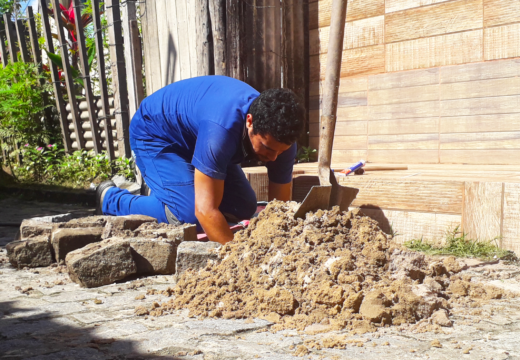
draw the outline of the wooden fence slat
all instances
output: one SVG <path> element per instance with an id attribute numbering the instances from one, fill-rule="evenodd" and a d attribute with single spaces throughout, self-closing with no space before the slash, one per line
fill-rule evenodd
<path id="1" fill-rule="evenodd" d="M 246 82 L 255 88 L 257 88 L 257 78 L 262 78 L 262 76 L 257 69 L 256 65 L 258 61 L 256 49 L 259 45 L 256 35 L 262 29 L 258 29 L 257 21 L 256 0 L 251 3 L 253 6 L 248 7 L 244 19 L 244 31 L 249 40 L 243 43 L 244 51 L 246 58 L 244 59 L 247 70 L 247 75 Z M 233 41 L 230 38 L 229 41 Z"/>
<path id="2" fill-rule="evenodd" d="M 187 8 L 187 1 L 175 1 L 175 5 L 176 9 L 177 19 L 176 19 L 178 35 L 178 42 L 176 42 L 178 49 L 177 54 L 177 58 L 180 65 L 180 79 L 186 79 L 191 77 L 191 72 L 192 62 L 190 58 L 189 47 L 190 48 L 186 6 Z M 195 61 L 192 63 L 195 64 Z"/>
<path id="3" fill-rule="evenodd" d="M 16 30 L 22 61 L 25 63 L 30 63 L 31 61 L 29 54 L 28 47 L 27 48 L 26 34 L 27 32 L 24 24 L 22 19 L 17 19 L 15 23 L 16 25 Z"/>
<path id="4" fill-rule="evenodd" d="M 137 110 L 136 87 L 135 79 L 134 75 L 136 71 L 133 66 L 134 64 L 132 60 L 133 54 L 131 36 L 131 21 L 137 20 L 136 11 L 136 5 L 134 1 L 127 1 L 125 5 L 122 8 L 122 27 L 125 40 L 124 43 L 124 53 L 126 68 L 126 75 L 128 91 L 129 111 L 129 119 L 131 119 Z"/>
<path id="5" fill-rule="evenodd" d="M 2 63 L 3 67 L 7 66 L 8 62 L 7 47 L 6 49 L 5 42 L 6 38 L 5 36 L 6 32 L 4 23 L 3 18 L 0 18 L 0 52 L 2 59 Z"/>
<path id="6" fill-rule="evenodd" d="M 265 8 L 260 8 L 264 3 L 258 0 L 255 5 L 254 9 L 253 20 L 255 24 L 255 31 L 253 35 L 246 33 L 245 32 L 243 44 L 249 41 L 254 41 L 254 57 L 256 61 L 255 68 L 255 73 L 256 77 L 251 83 L 257 90 L 262 91 L 266 89 L 265 86 L 268 81 L 269 75 L 266 67 L 267 59 L 268 33 L 267 29 L 268 15 Z M 251 7 L 246 7 L 245 9 L 246 13 L 251 11 Z M 248 58 L 250 57 L 248 53 L 243 54 Z"/>
<path id="7" fill-rule="evenodd" d="M 32 6 L 28 6 L 26 14 L 27 14 L 28 25 L 31 47 L 32 53 L 33 63 L 38 66 L 38 70 L 41 75 L 43 72 L 41 56 L 41 50 L 38 41 L 38 37 L 34 15 Z M 48 107 L 44 110 L 45 116 L 46 125 L 50 128 L 52 121 L 52 110 Z M 45 105 L 50 105 L 48 94 L 44 91 L 42 94 L 42 98 Z M 40 84 L 43 86 L 45 83 L 45 79 L 40 77 Z"/>
<path id="8" fill-rule="evenodd" d="M 65 76 L 65 81 L 68 97 L 69 104 L 71 105 L 73 120 L 78 138 L 78 143 L 80 148 L 84 148 L 84 140 L 82 135 L 81 122 L 80 124 L 78 105 L 76 99 L 76 95 L 69 58 L 67 42 L 63 28 L 61 13 L 58 0 L 52 0 L 55 21 L 58 34 L 58 38 L 60 45 L 60 52 L 62 61 L 63 69 L 62 69 Z"/>
<path id="9" fill-rule="evenodd" d="M 49 66 L 51 73 L 57 110 L 58 110 L 64 145 L 65 150 L 68 154 L 72 150 L 69 129 L 68 131 L 67 114 L 60 86 L 60 80 L 57 67 L 50 60 L 48 66 Z M 54 54 L 54 48 L 52 35 L 50 27 L 47 4 L 46 0 L 39 0 L 39 2 L 42 14 L 42 18 L 43 30 L 46 42 L 48 52 Z"/>
<path id="10" fill-rule="evenodd" d="M 307 85 L 305 73 L 305 31 L 303 18 L 305 5 L 303 0 L 286 0 L 285 2 L 283 19 L 284 23 L 283 27 L 284 31 L 283 37 L 284 45 L 284 86 L 294 91 L 302 100 L 306 99 Z"/>
<path id="11" fill-rule="evenodd" d="M 264 10 L 265 24 L 265 49 L 266 59 L 265 68 L 266 78 L 265 89 L 274 88 L 281 88 L 281 34 L 280 1 L 276 0 L 269 4 L 272 6 L 262 9 Z"/>
<path id="12" fill-rule="evenodd" d="M 8 50 L 9 48 L 11 62 L 17 62 L 17 56 L 16 37 L 15 32 L 14 25 L 11 19 L 11 14 L 9 13 L 5 13 L 4 15 L 3 13 L 4 22 L 4 26 L 6 31 L 6 35 L 8 42 Z"/>
<path id="13" fill-rule="evenodd" d="M 29 34 L 31 46 L 33 61 L 34 64 L 40 64 L 40 71 L 41 69 L 41 53 L 38 41 L 38 36 L 32 6 L 28 6 L 27 11 L 27 18 L 28 22 Z"/>
<path id="14" fill-rule="evenodd" d="M 227 70 L 226 72 L 228 76 L 241 80 L 245 80 L 245 73 L 244 58 L 241 45 L 244 41 L 244 36 L 243 21 L 241 20 L 244 16 L 244 6 L 246 6 L 244 2 L 240 0 L 226 0 L 226 10 L 227 14 L 226 21 L 226 32 L 227 46 L 226 50 L 227 60 Z"/>
<path id="15" fill-rule="evenodd" d="M 111 121 L 107 121 L 107 118 L 110 114 L 108 87 L 106 77 L 104 53 L 103 40 L 103 36 L 100 15 L 100 7 L 99 0 L 92 0 L 93 18 L 93 22 L 95 38 L 96 53 L 99 78 L 99 84 L 101 99 L 101 106 L 103 113 L 102 117 L 98 117 L 98 120 L 104 119 L 104 129 L 106 134 L 108 134 L 105 142 L 104 142 L 109 158 L 111 161 L 115 159 L 114 152 L 114 142 L 112 136 L 112 130 Z"/>
<path id="16" fill-rule="evenodd" d="M 145 2 L 140 4 L 141 18 L 142 24 L 144 51 L 145 70 L 146 80 L 146 90 L 147 95 L 151 95 L 155 91 L 161 88 L 162 79 L 160 61 L 160 52 L 158 36 L 158 26 L 156 7 L 156 0 L 148 0 Z"/>
<path id="17" fill-rule="evenodd" d="M 226 31 L 225 27 L 226 15 L 226 4 L 225 0 L 209 0 L 209 8 L 211 20 L 213 37 L 213 43 L 214 69 L 215 75 L 226 75 Z"/>
<path id="18" fill-rule="evenodd" d="M 80 57 L 80 64 L 83 76 L 83 80 L 87 104 L 88 106 L 89 118 L 93 132 L 94 150 L 96 154 L 102 153 L 102 147 L 98 122 L 93 96 L 91 80 L 89 70 L 88 58 L 86 46 L 86 42 L 84 30 L 82 22 L 81 10 L 82 6 L 80 0 L 74 0 L 74 7 L 77 38 L 78 50 Z M 83 131 L 80 127 L 79 131 Z"/>
<path id="19" fill-rule="evenodd" d="M 117 137 L 119 154 L 123 155 L 127 158 L 131 158 L 131 151 L 129 141 L 129 109 L 128 94 L 126 76 L 126 69 L 124 57 L 120 10 L 120 5 L 118 0 L 106 0 L 106 4 L 110 50 L 110 55 L 112 70 L 112 83 L 115 102 L 115 110 L 117 133 Z"/>
<path id="20" fill-rule="evenodd" d="M 142 72 L 143 63 L 142 52 L 142 46 L 141 37 L 139 33 L 138 23 L 137 20 L 132 20 L 130 24 L 130 34 L 132 46 L 132 57 L 133 67 L 135 70 L 133 74 L 135 86 L 136 96 L 136 109 L 138 109 L 144 97 L 143 75 Z"/>
<path id="21" fill-rule="evenodd" d="M 188 30 L 195 35 L 191 41 L 195 40 L 195 46 L 190 43 L 190 51 L 196 48 L 196 54 L 190 54 L 192 66 L 192 77 L 199 76 L 209 75 L 214 72 L 213 68 L 212 55 L 210 52 L 210 43 L 214 43 L 211 33 L 210 24 L 209 26 L 210 17 L 208 3 L 212 0 L 195 0 L 194 9 L 195 22 L 192 25 L 189 21 Z M 196 69 L 193 68 L 196 62 Z"/>

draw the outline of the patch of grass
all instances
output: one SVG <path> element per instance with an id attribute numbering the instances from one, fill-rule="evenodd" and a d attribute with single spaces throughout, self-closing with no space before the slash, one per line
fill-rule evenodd
<path id="1" fill-rule="evenodd" d="M 469 239 L 466 234 L 460 231 L 458 226 L 452 231 L 447 233 L 446 238 L 446 242 L 444 246 L 436 246 L 422 239 L 416 239 L 405 242 L 403 245 L 409 249 L 422 252 L 428 255 L 452 255 L 457 257 L 476 258 L 484 260 L 500 259 L 511 260 L 512 254 L 510 251 L 502 249 L 498 246 L 498 238 L 487 241 L 478 241 L 473 239 Z"/>

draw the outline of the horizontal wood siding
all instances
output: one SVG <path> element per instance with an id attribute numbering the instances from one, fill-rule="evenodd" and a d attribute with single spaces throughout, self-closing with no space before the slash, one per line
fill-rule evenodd
<path id="1" fill-rule="evenodd" d="M 484 26 L 487 27 L 517 22 L 520 22 L 520 1 L 516 0 L 485 0 L 484 3 Z"/>
<path id="2" fill-rule="evenodd" d="M 337 127 L 333 159 L 359 161 L 361 156 L 370 162 L 417 163 L 520 164 L 520 0 L 355 0 L 348 3 L 348 15 L 346 20 L 337 115 Z M 310 2 L 310 111 L 309 115 L 311 144 L 318 147 L 320 106 L 328 48 L 331 0 Z"/>
<path id="3" fill-rule="evenodd" d="M 462 214 L 462 206 L 464 187 L 463 183 L 456 181 L 437 181 L 437 182 L 405 180 L 379 179 L 366 179 L 362 177 L 341 177 L 340 180 L 343 185 L 359 188 L 360 190 L 352 206 L 362 207 L 363 206 L 375 206 L 385 209 L 408 210 L 430 212 L 436 212 L 448 214 Z M 392 193 L 392 197 L 387 195 Z"/>
<path id="4" fill-rule="evenodd" d="M 424 7 L 406 10 L 385 15 L 385 39 L 386 43 L 422 38 L 450 33 L 482 28 L 483 24 L 483 17 L 482 0 L 456 0 Z"/>

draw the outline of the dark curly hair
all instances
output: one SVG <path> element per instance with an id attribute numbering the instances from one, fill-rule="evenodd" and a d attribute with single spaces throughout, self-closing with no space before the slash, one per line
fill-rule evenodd
<path id="1" fill-rule="evenodd" d="M 305 114 L 305 110 L 299 97 L 292 91 L 288 89 L 269 89 L 264 91 L 254 100 L 249 109 L 249 113 L 253 116 L 253 133 L 263 135 L 269 134 L 277 141 L 290 145 L 297 141 L 304 129 Z"/>

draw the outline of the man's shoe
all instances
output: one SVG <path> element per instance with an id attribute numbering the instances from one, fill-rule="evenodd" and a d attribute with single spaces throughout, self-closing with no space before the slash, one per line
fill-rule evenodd
<path id="1" fill-rule="evenodd" d="M 102 207 L 103 203 L 104 195 L 105 197 L 106 192 L 109 188 L 116 187 L 116 184 L 112 181 L 110 179 L 99 184 L 97 188 L 96 189 L 96 209 L 95 214 L 98 215 L 103 215 Z"/>

